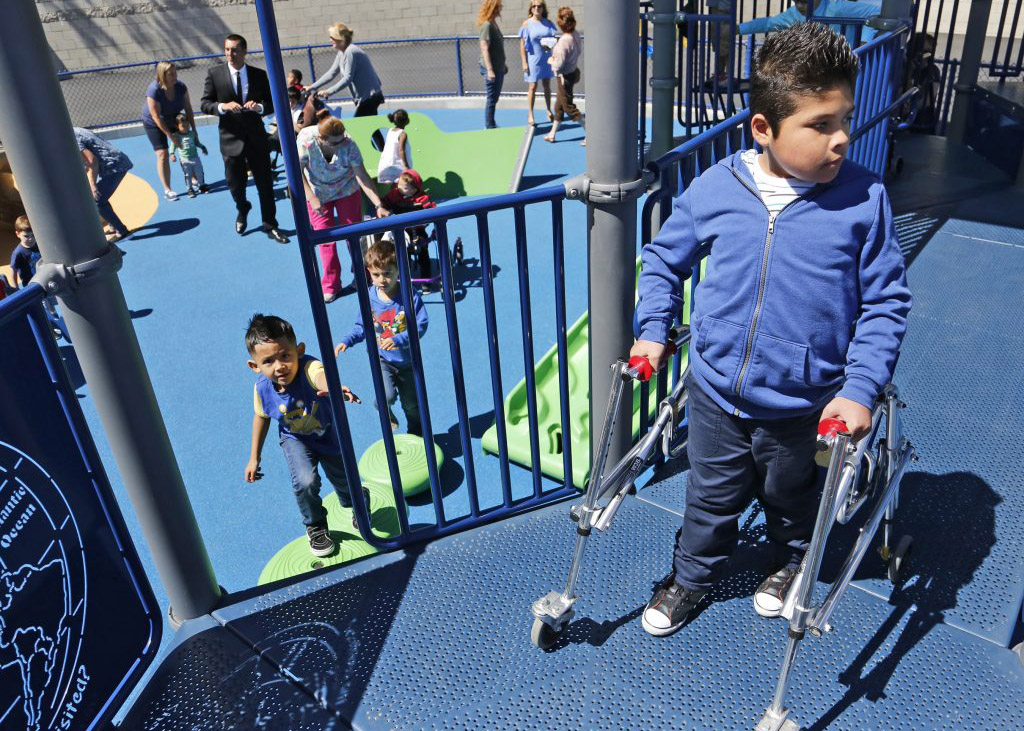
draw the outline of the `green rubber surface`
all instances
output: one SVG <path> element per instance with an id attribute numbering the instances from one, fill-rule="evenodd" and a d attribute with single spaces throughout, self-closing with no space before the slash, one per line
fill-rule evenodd
<path id="1" fill-rule="evenodd" d="M 590 417 L 589 346 L 588 314 L 584 313 L 567 331 L 568 376 L 572 483 L 581 489 L 587 485 L 591 467 L 589 424 Z M 562 451 L 563 430 L 561 422 L 557 343 L 535 364 L 540 466 L 541 472 L 552 479 L 565 481 Z M 524 377 L 506 396 L 504 407 L 509 460 L 527 468 L 532 467 L 526 381 Z M 491 425 L 482 436 L 483 450 L 498 456 L 499 450 L 496 425 Z M 634 438 L 638 435 L 640 422 L 640 389 L 636 387 L 633 391 L 633 416 L 632 431 Z M 689 284 L 683 286 L 684 296 L 684 324 L 689 322 L 690 300 Z M 681 369 L 685 369 L 688 361 L 688 349 L 685 345 L 676 357 L 681 359 Z M 650 417 L 656 414 L 658 403 L 652 396 L 649 400 Z M 652 395 L 656 392 L 658 376 L 650 380 Z M 639 275 L 640 263 L 638 258 L 637 271 Z M 666 372 L 671 374 L 671 363 Z"/>
<path id="2" fill-rule="evenodd" d="M 409 138 L 413 167 L 422 177 L 425 189 L 434 199 L 448 199 L 470 195 L 492 195 L 508 193 L 516 175 L 521 147 L 528 128 L 523 126 L 453 132 L 446 132 L 438 128 L 432 119 L 425 114 L 412 112 L 405 130 Z M 386 116 L 379 115 L 370 117 L 347 117 L 343 120 L 348 133 L 356 142 L 364 159 L 364 164 L 371 177 L 375 176 L 381 153 L 371 145 L 371 134 L 380 129 L 385 136 L 391 125 Z"/>
<path id="3" fill-rule="evenodd" d="M 271 558 L 260 574 L 257 584 L 261 585 L 296 576 L 321 568 L 343 564 L 352 560 L 377 553 L 377 549 L 364 541 L 352 525 L 352 509 L 341 507 L 337 494 L 332 491 L 322 500 L 327 512 L 331 535 L 337 546 L 335 553 L 325 557 L 317 557 L 312 554 L 305 534 L 288 543 Z M 395 536 L 401 533 L 394 498 L 390 486 L 367 483 L 366 486 L 371 495 L 371 523 L 375 533 L 383 537 Z"/>
<path id="4" fill-rule="evenodd" d="M 394 434 L 396 458 L 401 479 L 403 493 L 406 497 L 415 495 L 429 489 L 429 470 L 423 438 L 418 436 L 407 434 Z M 359 460 L 358 467 L 361 478 L 367 485 L 381 485 L 391 490 L 391 480 L 384 440 L 380 439 L 370 446 Z M 442 468 L 444 461 L 443 451 L 435 443 L 434 455 L 438 471 Z"/>

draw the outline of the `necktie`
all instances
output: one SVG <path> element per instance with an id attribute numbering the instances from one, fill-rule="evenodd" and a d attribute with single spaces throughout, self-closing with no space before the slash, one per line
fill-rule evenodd
<path id="1" fill-rule="evenodd" d="M 239 71 L 235 71 L 235 90 L 237 98 L 240 104 L 244 102 L 242 86 L 241 75 L 240 69 Z"/>

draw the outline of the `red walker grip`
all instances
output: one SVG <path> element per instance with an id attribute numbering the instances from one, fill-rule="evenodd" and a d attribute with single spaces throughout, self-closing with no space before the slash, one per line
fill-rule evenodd
<path id="1" fill-rule="evenodd" d="M 641 381 L 648 381 L 653 374 L 653 369 L 648 359 L 644 356 L 637 355 L 629 359 L 628 363 L 628 367 L 637 373 L 637 379 Z"/>
<path id="2" fill-rule="evenodd" d="M 832 436 L 839 432 L 847 432 L 849 431 L 846 423 L 840 419 L 834 418 L 827 418 L 820 421 L 818 425 L 818 434 L 825 437 Z"/>

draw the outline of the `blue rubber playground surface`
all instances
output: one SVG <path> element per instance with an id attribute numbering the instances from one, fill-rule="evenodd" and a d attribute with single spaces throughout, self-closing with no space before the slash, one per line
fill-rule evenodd
<path id="1" fill-rule="evenodd" d="M 214 194 L 162 204 L 148 227 L 128 243 L 120 277 L 164 417 L 218 580 L 234 597 L 212 616 L 191 622 L 165 644 L 165 659 L 124 719 L 124 728 L 445 728 L 752 728 L 770 700 L 785 641 L 785 625 L 755 616 L 750 599 L 765 570 L 760 515 L 752 508 L 745 517 L 740 548 L 726 579 L 691 625 L 665 641 L 648 637 L 638 624 L 653 583 L 669 571 L 673 535 L 682 521 L 686 464 L 670 464 L 646 477 L 609 532 L 592 538 L 580 580 L 577 617 L 551 652 L 529 644 L 530 602 L 564 582 L 574 536 L 564 503 L 406 550 L 382 554 L 279 585 L 267 596 L 248 591 L 275 552 L 302 533 L 283 460 L 272 438 L 264 448 L 263 481 L 249 485 L 241 478 L 249 450 L 253 377 L 242 340 L 247 318 L 256 311 L 287 317 L 314 351 L 312 319 L 295 242 L 282 247 L 258 232 L 238 238 L 219 157 L 204 158 Z M 1024 665 L 1010 648 L 1020 642 L 1024 580 L 1024 453 L 1018 446 L 1023 381 L 1024 199 L 970 152 L 928 139 L 904 142 L 905 172 L 890 187 L 916 301 L 896 378 L 906 403 L 905 428 L 920 456 L 903 481 L 897 531 L 916 538 L 909 578 L 895 591 L 870 554 L 833 620 L 835 633 L 802 643 L 788 704 L 806 729 L 1017 728 L 1024 711 Z M 481 452 L 478 439 L 493 422 L 485 342 L 479 262 L 471 222 L 455 222 L 448 235 L 465 240 L 467 264 L 457 275 L 464 366 L 488 387 L 467 388 L 482 505 L 501 500 L 498 460 Z M 445 453 L 445 509 L 450 516 L 468 513 L 441 295 L 425 296 L 432 326 L 421 342 L 436 440 Z M 505 392 L 524 376 L 512 214 L 494 214 L 491 225 Z M 550 214 L 527 210 L 530 250 L 535 355 L 555 342 L 554 324 L 540 316 L 552 303 Z M 536 136 L 520 189 L 557 182 L 584 169 L 580 130 L 570 124 L 554 146 Z M 348 411 L 358 455 L 380 437 L 365 349 L 358 347 L 340 356 L 341 379 L 367 400 Z M 585 207 L 566 201 L 567 323 L 575 321 L 587 305 Z M 158 597 L 167 604 L 85 386 L 80 399 Z M 135 172 L 158 188 L 149 145 L 141 136 L 116 142 L 136 161 Z M 341 337 L 356 319 L 357 301 L 349 296 L 327 306 L 333 337 Z M 479 110 L 428 112 L 443 130 L 478 126 Z M 834 572 L 853 533 L 840 531 L 823 573 Z M 513 467 L 513 495 L 532 492 L 529 471 Z M 524 112 L 499 109 L 498 124 L 519 124 Z M 431 521 L 427 504 L 410 509 L 410 523 Z M 203 141 L 216 151 L 216 128 L 201 127 Z M 290 210 L 280 201 L 281 227 L 291 229 Z"/>

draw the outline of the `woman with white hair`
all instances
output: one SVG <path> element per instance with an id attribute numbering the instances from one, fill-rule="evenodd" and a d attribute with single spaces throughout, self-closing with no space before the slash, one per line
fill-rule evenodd
<path id="1" fill-rule="evenodd" d="M 327 72 L 308 87 L 308 91 L 316 91 L 321 98 L 326 98 L 347 86 L 356 106 L 354 117 L 377 115 L 377 109 L 384 101 L 380 81 L 369 58 L 358 45 L 352 44 L 353 30 L 341 21 L 327 27 L 328 36 L 337 52 L 334 62 Z"/>
<path id="2" fill-rule="evenodd" d="M 177 195 L 170 187 L 170 167 L 168 153 L 168 138 L 174 138 L 176 146 L 180 144 L 180 137 L 177 128 L 176 119 L 183 111 L 188 118 L 190 127 L 195 130 L 194 114 L 187 87 L 177 79 L 177 70 L 175 64 L 169 61 L 160 61 L 156 66 L 156 80 L 148 86 L 141 116 L 144 130 L 156 154 L 158 175 L 164 188 L 165 199 L 172 201 L 177 199 Z M 199 189 L 204 193 L 206 186 L 202 185 Z"/>

